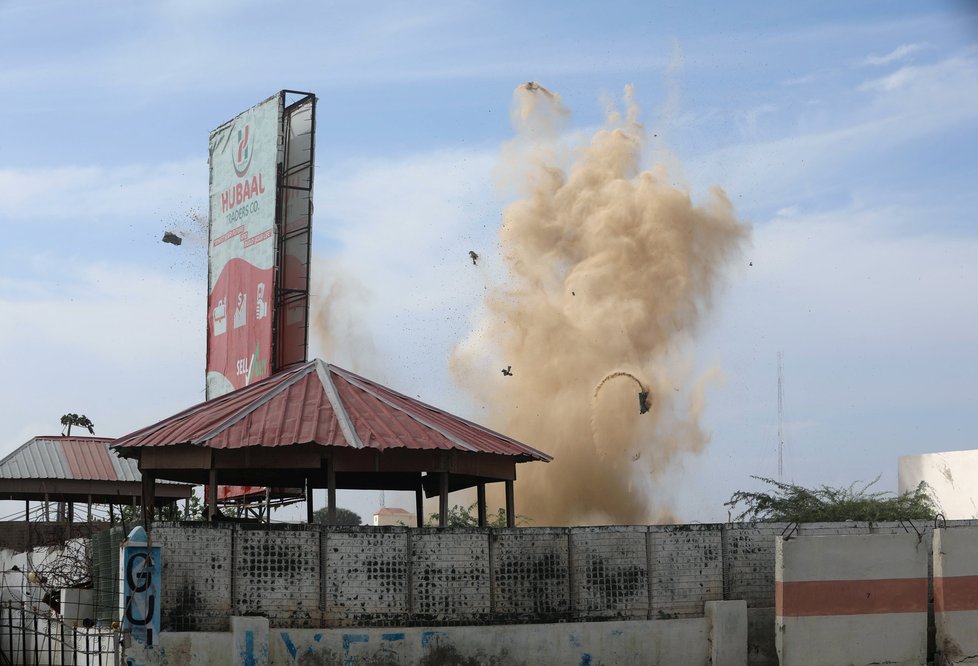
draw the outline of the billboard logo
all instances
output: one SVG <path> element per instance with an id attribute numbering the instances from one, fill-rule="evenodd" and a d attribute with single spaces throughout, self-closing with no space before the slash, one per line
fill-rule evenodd
<path id="1" fill-rule="evenodd" d="M 235 172 L 239 177 L 243 176 L 247 173 L 251 160 L 253 152 L 250 143 L 250 125 L 246 125 L 242 128 L 237 128 L 237 149 L 232 154 L 232 159 Z"/>
<path id="2" fill-rule="evenodd" d="M 243 327 L 247 321 L 247 293 L 238 293 L 237 300 L 237 305 L 234 313 L 233 326 L 235 329 Z"/>
<path id="3" fill-rule="evenodd" d="M 227 322 L 226 315 L 226 307 L 227 299 L 226 297 L 219 300 L 217 305 L 213 310 L 213 318 L 214 336 L 223 335 L 226 331 Z"/>
<path id="4" fill-rule="evenodd" d="M 268 303 L 265 299 L 265 292 L 266 286 L 264 282 L 260 282 L 257 286 L 257 294 L 256 299 L 257 303 L 256 308 L 256 320 L 261 320 L 268 316 Z"/>

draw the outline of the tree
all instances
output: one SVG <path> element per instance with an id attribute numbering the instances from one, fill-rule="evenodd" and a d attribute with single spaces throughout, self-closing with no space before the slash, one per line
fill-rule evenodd
<path id="1" fill-rule="evenodd" d="M 72 426 L 87 428 L 90 434 L 94 435 L 94 424 L 89 420 L 87 416 L 73 413 L 69 413 L 61 416 L 60 423 L 62 424 L 63 428 L 62 434 L 70 436 Z M 64 429 L 66 425 L 67 429 L 67 434 Z"/>
<path id="2" fill-rule="evenodd" d="M 839 522 L 848 520 L 872 522 L 910 520 L 932 520 L 937 513 L 937 508 L 928 492 L 929 488 L 923 481 L 915 490 L 898 495 L 886 492 L 868 492 L 879 478 L 857 489 L 857 482 L 845 488 L 835 488 L 823 485 L 813 489 L 806 488 L 792 483 L 783 483 L 767 478 L 753 477 L 775 488 L 770 492 L 736 491 L 724 505 L 733 509 L 743 504 L 744 510 L 736 516 L 735 520 L 786 522 Z"/>
<path id="3" fill-rule="evenodd" d="M 314 510 L 313 517 L 315 523 L 324 525 L 347 526 L 358 526 L 362 524 L 362 519 L 360 515 L 353 511 L 345 508 L 336 508 L 335 512 L 336 517 L 335 522 L 330 523 L 328 517 L 328 507 Z"/>
<path id="4" fill-rule="evenodd" d="M 478 516 L 472 512 L 476 510 L 476 502 L 467 508 L 457 504 L 449 508 L 446 527 L 478 527 Z M 499 507 L 496 513 L 487 513 L 487 527 L 494 528 L 503 528 L 507 527 L 505 508 Z M 439 513 L 430 514 L 425 526 L 438 526 Z M 516 524 L 524 525 L 530 520 L 524 516 L 516 516 Z"/>
<path id="5" fill-rule="evenodd" d="M 203 506 L 201 500 L 196 494 L 194 489 L 189 499 L 189 512 L 186 516 L 182 502 L 174 502 L 157 507 L 159 521 L 204 520 Z M 120 514 L 122 522 L 127 525 L 140 522 L 142 518 L 141 507 L 129 505 L 121 505 Z"/>

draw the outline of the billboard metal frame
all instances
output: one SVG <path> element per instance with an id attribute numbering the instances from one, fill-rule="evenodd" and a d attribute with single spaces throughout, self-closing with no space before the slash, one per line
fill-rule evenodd
<path id="1" fill-rule="evenodd" d="M 314 177 L 315 167 L 316 107 L 317 99 L 314 93 L 287 89 L 280 92 L 282 113 L 280 134 L 283 144 L 277 179 L 276 224 L 278 228 L 275 294 L 275 315 L 273 321 L 272 373 L 308 361 L 309 321 L 308 317 L 311 252 Z M 311 105 L 310 133 L 311 137 L 307 159 L 291 165 L 292 147 L 289 142 L 289 132 L 292 120 L 292 113 L 306 105 Z M 304 284 L 298 286 L 286 283 L 285 264 L 289 242 L 298 239 L 306 235 L 305 252 L 302 261 L 305 268 Z M 304 311 L 301 350 L 301 354 L 290 356 L 284 344 L 284 322 L 290 308 L 302 307 Z M 302 213 L 306 222 L 303 227 L 290 230 L 286 228 L 289 199 L 292 192 L 304 193 L 305 209 Z M 308 170 L 305 186 L 290 183 L 290 179 Z M 289 95 L 299 97 L 289 102 Z"/>

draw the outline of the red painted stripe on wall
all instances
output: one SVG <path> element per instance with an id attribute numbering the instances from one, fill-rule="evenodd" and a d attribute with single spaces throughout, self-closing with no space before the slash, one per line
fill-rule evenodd
<path id="1" fill-rule="evenodd" d="M 978 610 L 978 576 L 934 577 L 934 612 L 971 611 Z"/>
<path id="2" fill-rule="evenodd" d="M 897 613 L 926 612 L 928 600 L 928 583 L 926 578 L 850 580 L 776 582 L 776 616 L 822 616 Z"/>

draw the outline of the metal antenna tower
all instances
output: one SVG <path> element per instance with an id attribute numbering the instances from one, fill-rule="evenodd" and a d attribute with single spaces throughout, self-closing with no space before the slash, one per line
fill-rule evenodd
<path id="1" fill-rule="evenodd" d="M 783 372 L 783 352 L 779 351 L 777 354 L 778 366 L 778 481 L 783 483 L 783 462 L 784 440 L 783 415 L 783 385 L 784 381 Z"/>

